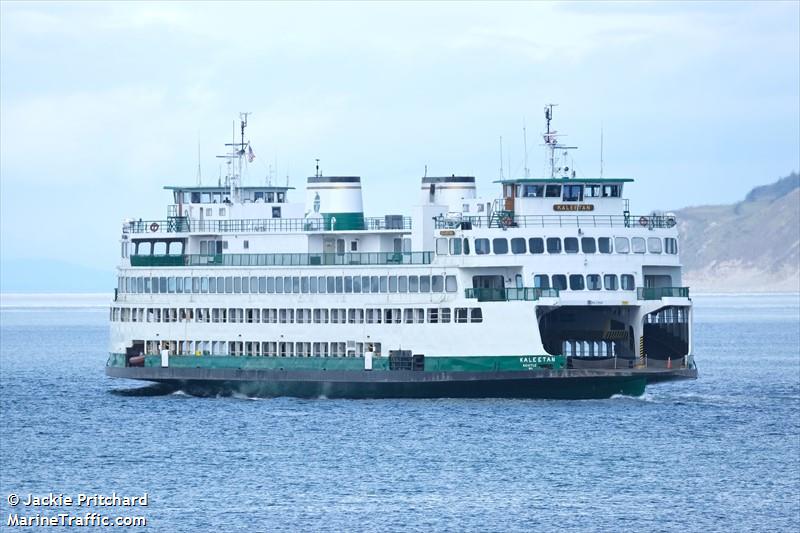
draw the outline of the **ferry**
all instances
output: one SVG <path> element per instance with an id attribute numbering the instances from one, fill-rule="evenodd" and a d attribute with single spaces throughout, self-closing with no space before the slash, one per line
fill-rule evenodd
<path id="1" fill-rule="evenodd" d="M 692 350 L 692 301 L 682 279 L 676 218 L 672 213 L 632 214 L 625 192 L 633 179 L 578 177 L 569 166 L 568 149 L 551 128 L 553 105 L 547 105 L 543 137 L 549 176 L 502 177 L 494 182 L 498 196 L 479 198 L 474 175 L 424 176 L 419 181 L 419 201 L 408 212 L 365 216 L 360 176 L 323 176 L 317 159 L 316 172 L 306 180 L 304 201 L 292 201 L 295 189 L 291 186 L 243 184 L 242 176 L 256 155 L 245 136 L 248 114 L 240 114 L 241 137 L 226 145 L 227 174 L 214 185 L 166 185 L 171 200 L 164 220 L 125 219 L 122 226 L 117 284 L 110 310 L 110 351 L 106 366 L 107 376 L 155 382 L 196 395 L 239 393 L 259 397 L 356 398 L 516 398 L 583 399 L 642 394 L 648 384 L 698 377 Z"/>

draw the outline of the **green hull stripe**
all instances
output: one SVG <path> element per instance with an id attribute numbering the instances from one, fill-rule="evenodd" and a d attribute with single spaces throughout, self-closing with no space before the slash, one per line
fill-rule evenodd
<path id="1" fill-rule="evenodd" d="M 324 224 L 324 229 L 329 230 L 341 231 L 348 230 L 365 230 L 365 225 L 363 213 L 359 212 L 352 212 L 350 213 L 322 213 Z M 335 224 L 332 225 L 332 218 L 335 218 Z"/>
<path id="2" fill-rule="evenodd" d="M 181 368 L 235 369 L 252 370 L 364 370 L 364 359 L 360 357 L 276 357 L 244 356 L 193 356 L 189 355 L 177 356 L 169 357 L 169 367 Z M 425 356 L 425 371 L 442 372 L 456 372 L 461 371 L 478 372 L 534 370 L 538 368 L 563 369 L 567 365 L 565 356 L 537 355 L 528 356 L 472 356 L 468 357 L 446 356 Z M 110 354 L 106 366 L 125 367 L 125 356 L 121 354 Z M 373 370 L 389 370 L 389 357 L 374 357 L 373 362 Z M 158 367 L 162 364 L 160 356 L 150 355 L 145 357 L 145 367 Z"/>

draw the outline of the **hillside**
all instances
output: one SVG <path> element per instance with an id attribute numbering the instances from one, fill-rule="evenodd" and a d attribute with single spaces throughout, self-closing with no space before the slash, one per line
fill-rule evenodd
<path id="1" fill-rule="evenodd" d="M 740 202 L 730 205 L 690 207 L 676 211 L 682 247 L 680 252 L 684 267 L 684 284 L 697 291 L 732 292 L 800 291 L 800 175 L 793 173 L 772 184 L 755 188 Z"/>

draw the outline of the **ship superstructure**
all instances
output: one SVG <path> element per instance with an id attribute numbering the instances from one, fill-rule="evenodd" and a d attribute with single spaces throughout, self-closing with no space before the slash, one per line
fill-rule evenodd
<path id="1" fill-rule="evenodd" d="M 505 396 L 579 398 L 641 393 L 649 382 L 697 377 L 691 350 L 691 299 L 682 283 L 676 218 L 670 214 L 632 215 L 623 191 L 633 180 L 618 178 L 577 178 L 564 162 L 566 148 L 550 128 L 553 107 L 547 107 L 544 143 L 550 153 L 550 176 L 500 179 L 498 198 L 478 198 L 474 176 L 422 177 L 418 203 L 409 217 L 401 214 L 365 217 L 359 176 L 325 176 L 318 170 L 306 181 L 305 202 L 290 202 L 294 189 L 287 186 L 242 186 L 239 173 L 253 153 L 245 139 L 246 115 L 241 118 L 241 143 L 231 142 L 227 177 L 216 186 L 166 186 L 173 200 L 163 221 L 126 220 L 122 228 L 118 284 L 111 310 L 111 347 L 107 370 L 108 375 L 169 383 L 196 392 L 224 389 L 262 395 L 365 397 Z"/>

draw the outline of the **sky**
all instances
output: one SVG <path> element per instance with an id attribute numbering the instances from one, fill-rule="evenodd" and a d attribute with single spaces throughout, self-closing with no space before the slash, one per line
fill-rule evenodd
<path id="1" fill-rule="evenodd" d="M 244 184 L 264 184 L 271 170 L 274 181 L 302 188 L 318 157 L 324 175 L 362 175 L 366 213 L 372 216 L 407 211 L 417 200 L 419 179 L 428 168 L 428 175 L 475 175 L 481 196 L 499 197 L 500 136 L 504 147 L 504 176 L 524 174 L 523 123 L 527 129 L 528 163 L 532 175 L 544 175 L 545 161 L 540 141 L 545 103 L 558 103 L 553 123 L 569 144 L 578 146 L 572 161 L 579 177 L 597 177 L 600 165 L 600 130 L 604 139 L 604 176 L 636 179 L 625 191 L 634 212 L 739 201 L 749 190 L 800 169 L 800 2 L 447 3 L 235 3 L 0 2 L 0 261 L 55 259 L 77 265 L 110 268 L 116 265 L 121 221 L 126 218 L 163 219 L 170 199 L 162 185 L 196 183 L 199 145 L 203 182 L 214 183 L 220 171 L 217 159 L 240 111 L 251 112 L 248 133 L 257 158 L 248 169 Z"/>

